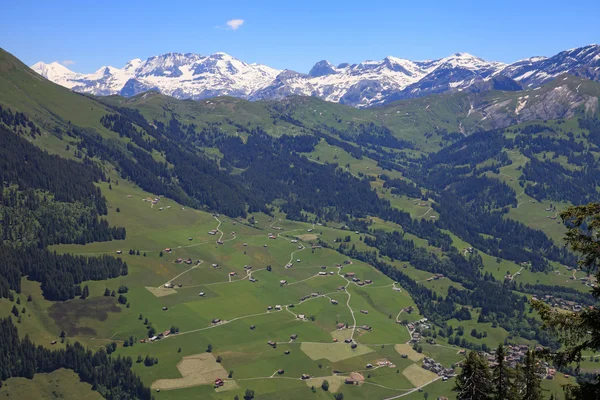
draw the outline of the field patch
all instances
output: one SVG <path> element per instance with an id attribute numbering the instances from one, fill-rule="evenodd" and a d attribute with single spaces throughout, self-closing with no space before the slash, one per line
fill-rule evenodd
<path id="1" fill-rule="evenodd" d="M 297 238 L 303 241 L 313 241 L 318 239 L 318 236 L 315 234 L 305 234 L 301 235 L 297 235 Z"/>
<path id="2" fill-rule="evenodd" d="M 409 344 L 396 344 L 395 347 L 396 351 L 401 355 L 406 354 L 410 360 L 415 361 L 419 361 L 425 357 L 425 355 L 421 353 L 416 352 Z"/>
<path id="3" fill-rule="evenodd" d="M 430 382 L 434 379 L 438 377 L 438 375 L 430 371 L 423 369 L 419 364 L 413 364 L 402 371 L 402 373 L 416 388 Z"/>
<path id="4" fill-rule="evenodd" d="M 305 354 L 313 360 L 324 359 L 334 362 L 373 352 L 373 350 L 368 347 L 360 344 L 356 349 L 352 349 L 349 344 L 343 343 L 312 343 L 302 342 L 300 348 Z"/>
<path id="5" fill-rule="evenodd" d="M 227 377 L 227 373 L 221 364 L 216 362 L 215 356 L 211 353 L 203 353 L 185 357 L 176 365 L 183 378 L 167 379 L 159 379 L 152 383 L 151 388 L 165 390 L 183 388 L 208 384 L 213 384 L 217 378 L 224 379 Z M 229 382 L 223 387 L 234 389 L 234 385 L 227 386 Z"/>
<path id="6" fill-rule="evenodd" d="M 177 293 L 176 289 L 160 287 L 159 288 L 146 286 L 146 289 L 150 292 L 155 296 L 158 297 L 162 297 Z"/>
<path id="7" fill-rule="evenodd" d="M 344 383 L 346 378 L 347 377 L 343 376 L 333 375 L 335 376 L 330 376 L 311 378 L 304 381 L 309 387 L 315 386 L 316 387 L 320 387 L 325 379 L 329 384 L 329 392 L 337 392 Z"/>
<path id="8" fill-rule="evenodd" d="M 99 297 L 97 298 L 89 298 L 85 300 L 76 299 L 63 302 L 55 302 L 49 309 L 49 314 L 56 324 L 70 336 L 92 336 L 96 334 L 95 329 L 85 326 L 77 326 L 81 318 L 94 319 L 101 322 L 107 320 L 109 313 L 118 313 L 122 310 L 116 305 L 116 299 L 112 297 Z"/>

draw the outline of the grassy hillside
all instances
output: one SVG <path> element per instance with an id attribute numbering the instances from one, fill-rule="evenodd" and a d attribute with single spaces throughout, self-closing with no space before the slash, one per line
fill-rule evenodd
<path id="1" fill-rule="evenodd" d="M 0 286 L 0 315 L 10 317 L 20 334 L 51 350 L 78 341 L 93 349 L 107 348 L 117 356 L 133 357 L 132 369 L 163 398 L 243 396 L 245 389 L 254 389 L 261 398 L 331 398 L 319 387 L 324 379 L 346 398 L 384 398 L 400 394 L 416 399 L 423 384 L 431 396 L 449 395 L 451 384 L 421 367 L 424 354 L 448 367 L 462 359 L 461 349 L 488 350 L 501 342 L 559 347 L 527 304 L 530 297 L 552 293 L 559 308 L 590 305 L 589 287 L 596 284 L 575 267 L 576 258 L 562 247 L 563 226 L 557 216 L 567 205 L 599 200 L 600 144 L 596 113 L 598 85 L 567 76 L 533 91 L 448 94 L 395 103 L 382 108 L 359 110 L 311 98 L 292 97 L 280 102 L 250 102 L 225 96 L 194 103 L 149 92 L 129 99 L 116 96 L 96 98 L 76 94 L 40 78 L 4 51 L 0 59 L 1 134 L 15 142 L 30 141 L 41 149 L 79 162 L 65 165 L 34 148 L 4 163 L 3 179 L 9 183 L 2 193 L 4 244 L 18 250 L 22 241 L 50 249 L 47 258 L 72 255 L 127 262 L 123 273 L 90 275 L 84 280 L 51 264 L 43 274 L 17 257 L 1 265 L 6 283 Z M 104 225 L 95 237 L 73 233 L 93 222 Z M 548 103 L 561 118 L 536 121 Z M 96 213 L 76 214 L 90 197 L 95 199 Z M 362 373 L 360 386 L 342 383 L 352 373 Z M 61 229 L 54 240 L 43 228 L 54 226 Z M 19 169 L 31 165 L 40 171 L 33 177 Z M 510 128 L 466 134 L 507 123 Z M 10 215 L 32 222 L 13 225 Z M 80 196 L 58 200 L 58 191 Z M 149 343 L 148 338 L 167 332 L 167 337 Z M 227 380 L 223 387 L 212 387 L 216 378 Z M 63 295 L 58 302 L 48 298 L 55 291 Z M 413 333 L 422 335 L 413 350 Z M 84 194 L 82 176 L 91 181 Z M 30 234 L 35 225 L 41 241 Z M 533 120 L 520 124 L 522 114 Z"/>

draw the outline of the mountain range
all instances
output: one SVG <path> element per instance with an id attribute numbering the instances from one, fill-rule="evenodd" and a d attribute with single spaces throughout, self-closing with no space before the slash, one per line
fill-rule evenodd
<path id="1" fill-rule="evenodd" d="M 537 87 L 565 73 L 599 81 L 600 77 L 600 44 L 563 51 L 551 57 L 534 57 L 508 64 L 487 61 L 466 53 L 457 53 L 438 60 L 414 61 L 389 56 L 379 61 L 365 61 L 358 64 L 340 64 L 336 66 L 325 60 L 317 62 L 308 74 L 287 70 L 280 70 L 259 64 L 249 64 L 224 53 L 217 53 L 207 56 L 190 53 L 169 53 L 144 59 L 132 59 L 121 69 L 110 66 L 103 67 L 90 74 L 77 73 L 56 62 L 48 64 L 39 62 L 31 66 L 34 71 L 56 83 L 78 92 L 100 95 L 119 94 L 127 98 L 152 89 L 176 98 L 197 100 L 223 95 L 255 100 L 279 99 L 292 95 L 315 96 L 328 101 L 359 107 L 366 107 L 385 104 L 397 100 L 426 96 L 430 94 L 461 91 L 478 92 L 493 89 L 511 91 Z"/>

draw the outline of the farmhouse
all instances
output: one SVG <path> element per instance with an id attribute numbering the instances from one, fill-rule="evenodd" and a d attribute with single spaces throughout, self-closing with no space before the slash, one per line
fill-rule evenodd
<path id="1" fill-rule="evenodd" d="M 304 314 L 300 314 L 296 317 L 299 319 L 303 319 L 301 320 L 305 319 L 305 315 Z"/>
<path id="2" fill-rule="evenodd" d="M 224 381 L 221 379 L 219 378 L 215 380 L 215 387 L 220 387 L 224 385 Z"/>
<path id="3" fill-rule="evenodd" d="M 277 310 L 281 310 L 282 309 L 281 305 L 276 305 L 275 308 Z"/>
<path id="4" fill-rule="evenodd" d="M 207 233 L 211 235 L 216 235 L 217 232 L 219 232 L 215 229 L 212 230 Z"/>
<path id="5" fill-rule="evenodd" d="M 338 323 L 336 326 L 337 329 L 340 330 L 346 328 L 346 324 L 344 323 Z"/>
<path id="6" fill-rule="evenodd" d="M 177 258 L 176 260 L 176 264 L 177 262 L 178 264 L 183 262 L 183 259 L 181 258 Z"/>
<path id="7" fill-rule="evenodd" d="M 338 304 L 338 301 L 334 299 L 332 299 L 331 302 L 331 304 L 336 305 Z"/>
<path id="8" fill-rule="evenodd" d="M 302 380 L 305 380 L 310 379 L 310 375 L 306 374 L 302 374 L 301 377 Z"/>
<path id="9" fill-rule="evenodd" d="M 278 371 L 277 369 L 277 373 L 280 375 L 284 374 L 284 370 L 283 369 L 279 369 Z"/>
<path id="10" fill-rule="evenodd" d="M 218 266 L 218 264 L 214 263 L 212 265 L 213 268 L 217 268 Z"/>
<path id="11" fill-rule="evenodd" d="M 123 251 L 120 250 L 116 251 L 116 254 L 122 254 L 122 252 Z"/>
<path id="12" fill-rule="evenodd" d="M 221 322 L 222 321 L 218 318 L 216 318 L 212 320 L 212 324 L 217 324 Z"/>
<path id="13" fill-rule="evenodd" d="M 349 273 L 345 273 L 344 276 L 347 277 L 355 277 L 356 274 L 353 272 L 347 272 Z"/>
<path id="14" fill-rule="evenodd" d="M 364 281 L 366 284 L 370 284 L 374 282 L 371 280 L 366 280 Z"/>
<path id="15" fill-rule="evenodd" d="M 364 314 L 368 314 L 369 313 L 368 310 L 360 310 L 360 312 Z"/>
<path id="16" fill-rule="evenodd" d="M 272 306 L 268 306 L 267 309 L 268 310 L 272 310 L 273 309 Z"/>
<path id="17" fill-rule="evenodd" d="M 266 343 L 272 347 L 275 347 L 276 345 L 277 344 L 273 341 L 270 340 Z"/>
<path id="18" fill-rule="evenodd" d="M 326 276 L 327 274 L 327 272 L 321 271 L 318 273 L 320 276 Z"/>
<path id="19" fill-rule="evenodd" d="M 292 340 L 296 340 L 298 337 L 298 335 L 296 334 L 292 334 L 291 336 L 290 334 L 290 339 Z"/>
<path id="20" fill-rule="evenodd" d="M 286 285 L 287 284 L 287 280 L 280 280 L 280 285 Z"/>
<path id="21" fill-rule="evenodd" d="M 173 252 L 172 251 L 172 249 L 170 248 L 165 248 L 164 252 L 169 253 Z"/>
<path id="22" fill-rule="evenodd" d="M 229 273 L 229 276 L 235 276 L 236 274 L 237 273 L 233 271 Z"/>
<path id="23" fill-rule="evenodd" d="M 164 288 L 172 288 L 173 286 L 173 284 L 171 283 L 166 283 L 165 285 L 164 283 Z"/>
<path id="24" fill-rule="evenodd" d="M 168 307 L 162 307 L 163 312 L 164 311 L 167 311 L 168 309 Z"/>
<path id="25" fill-rule="evenodd" d="M 220 240 L 217 240 L 217 244 L 221 245 L 225 243 L 224 242 Z"/>
<path id="26" fill-rule="evenodd" d="M 202 297 L 206 295 L 205 294 L 204 292 L 200 292 L 199 295 L 200 296 Z"/>

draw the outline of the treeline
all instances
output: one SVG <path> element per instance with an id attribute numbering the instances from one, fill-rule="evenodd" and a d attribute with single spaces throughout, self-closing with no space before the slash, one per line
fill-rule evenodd
<path id="1" fill-rule="evenodd" d="M 107 222 L 99 217 L 107 213 L 106 200 L 94 183 L 105 179 L 103 172 L 88 159 L 81 163 L 44 152 L 23 138 L 11 132 L 4 126 L 0 126 L 0 180 L 2 184 L 0 191 L 0 232 L 2 241 L 16 243 L 34 243 L 41 247 L 52 244 L 67 243 L 84 243 L 100 240 L 124 239 L 126 234 L 124 228 L 109 227 Z"/>
<path id="2" fill-rule="evenodd" d="M 106 255 L 99 257 L 88 257 L 65 254 L 59 254 L 33 245 L 29 246 L 11 246 L 4 244 L 0 244 L 0 293 L 0 297 L 10 297 L 10 289 L 20 293 L 21 287 L 21 277 L 26 276 L 31 280 L 40 282 L 44 297 L 49 300 L 60 301 L 71 299 L 82 293 L 80 285 L 83 281 L 94 280 L 103 280 L 128 274 L 127 264 L 120 259 Z"/>
<path id="3" fill-rule="evenodd" d="M 496 168 L 511 163 L 503 149 L 514 147 L 514 140 L 505 138 L 502 131 L 491 131 L 472 135 L 430 156 L 419 161 L 420 167 L 407 171 L 412 180 L 433 192 L 431 196 L 435 201 L 432 207 L 440 214 L 437 226 L 449 230 L 475 247 L 491 255 L 516 262 L 531 262 L 533 271 L 546 271 L 551 269 L 547 259 L 574 266 L 576 262 L 575 257 L 567 250 L 559 247 L 541 231 L 530 228 L 521 223 L 505 217 L 510 207 L 517 206 L 516 194 L 512 188 L 499 180 L 482 175 L 478 176 L 482 168 L 477 169 L 477 165 L 492 159 Z"/>
<path id="4" fill-rule="evenodd" d="M 74 371 L 82 381 L 92 385 L 92 389 L 97 391 L 105 398 L 110 400 L 131 399 L 149 400 L 153 398 L 150 390 L 131 369 L 133 362 L 131 358 L 118 357 L 114 358 L 107 355 L 103 348 L 94 353 L 77 342 L 73 345 L 67 344 L 66 349 L 51 350 L 41 346 L 35 346 L 27 337 L 20 339 L 16 328 L 10 318 L 0 319 L 0 375 L 0 387 L 2 382 L 12 377 L 21 377 L 32 379 L 36 373 L 48 373 L 63 368 Z"/>
<path id="5" fill-rule="evenodd" d="M 99 215 L 105 215 L 107 211 L 106 201 L 102 196 L 100 190 L 93 183 L 105 179 L 103 172 L 90 161 L 82 163 L 62 158 L 56 155 L 51 155 L 6 129 L 0 126 L 0 181 L 16 184 L 21 190 L 28 189 L 39 189 L 52 193 L 56 200 L 67 202 L 80 202 L 87 205 L 94 205 Z"/>
<path id="6" fill-rule="evenodd" d="M 14 112 L 8 108 L 3 108 L 0 104 L 0 123 L 5 125 L 16 133 L 21 134 L 26 133 L 27 129 L 29 130 L 29 134 L 34 137 L 37 135 L 41 135 L 41 131 L 24 113 L 18 112 Z"/>
<path id="7" fill-rule="evenodd" d="M 463 305 L 480 309 L 479 322 L 487 322 L 504 327 L 513 337 L 522 337 L 532 340 L 537 340 L 544 345 L 555 346 L 555 341 L 543 328 L 540 321 L 526 315 L 527 298 L 515 293 L 516 285 L 510 282 L 499 282 L 490 274 L 482 273 L 483 265 L 481 257 L 476 253 L 463 256 L 453 247 L 442 257 L 415 246 L 412 240 L 404 239 L 399 232 L 384 232 L 379 230 L 372 233 L 375 237 L 364 236 L 364 243 L 379 250 L 379 255 L 403 262 L 408 262 L 416 268 L 435 274 L 441 274 L 455 282 L 461 283 L 467 290 L 450 287 L 446 298 L 433 292 L 421 296 L 417 304 L 422 313 L 440 326 L 445 326 L 447 319 L 457 318 L 457 313 Z M 362 254 L 342 243 L 337 249 L 348 255 L 369 263 L 394 279 L 399 275 L 396 269 L 379 261 L 375 252 Z M 416 284 L 409 282 L 407 289 L 413 295 Z"/>
<path id="8" fill-rule="evenodd" d="M 511 358 L 502 344 L 493 352 L 493 365 L 489 363 L 485 355 L 474 351 L 469 352 L 466 357 L 461 363 L 461 370 L 456 379 L 455 385 L 452 390 L 457 392 L 457 400 L 541 400 L 546 398 L 541 387 L 541 381 L 547 374 L 537 353 L 529 349 L 514 368 L 510 364 Z M 555 398 L 552 393 L 550 399 Z"/>

